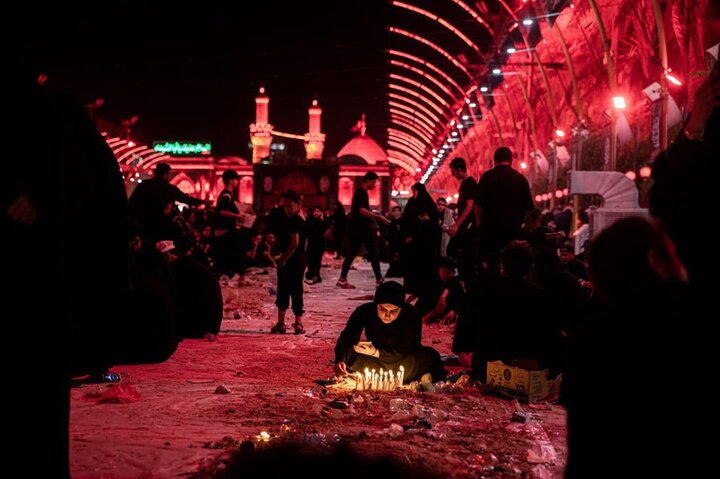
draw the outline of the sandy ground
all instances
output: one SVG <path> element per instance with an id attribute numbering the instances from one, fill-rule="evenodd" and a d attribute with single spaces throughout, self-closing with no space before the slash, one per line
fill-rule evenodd
<path id="1" fill-rule="evenodd" d="M 271 443 L 291 438 L 322 447 L 337 441 L 349 441 L 360 453 L 373 455 L 389 453 L 410 464 L 429 468 L 447 477 L 561 477 L 566 454 L 564 410 L 558 406 L 544 404 L 532 407 L 482 394 L 475 388 L 453 389 L 432 392 L 360 393 L 321 388 L 313 380 L 331 376 L 334 342 L 354 307 L 368 300 L 375 286 L 369 265 L 359 263 L 348 279 L 358 287 L 347 291 L 334 287 L 340 265 L 329 258 L 330 268 L 323 268 L 324 283 L 312 286 L 305 295 L 307 335 L 268 335 L 275 318 L 274 296 L 268 293 L 275 275 L 248 276 L 253 285 L 224 289 L 226 313 L 218 341 L 185 340 L 172 358 L 163 364 L 117 367 L 123 378 L 120 384 L 139 393 L 140 399 L 126 404 L 102 403 L 96 396 L 111 387 L 107 385 L 87 385 L 72 390 L 71 434 L 71 459 L 74 478 L 128 478 L 209 477 L 237 443 L 268 432 Z M 431 326 L 424 328 L 423 343 L 449 355 L 452 333 L 447 326 Z M 511 421 L 518 410 L 530 418 L 525 422 Z M 220 385 L 230 390 L 229 394 L 215 394 Z M 338 399 L 346 399 L 347 408 L 338 409 Z"/>

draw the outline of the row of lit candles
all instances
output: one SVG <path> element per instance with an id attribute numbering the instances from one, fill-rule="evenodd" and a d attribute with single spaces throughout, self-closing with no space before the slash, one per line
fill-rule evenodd
<path id="1" fill-rule="evenodd" d="M 380 369 L 379 373 L 374 369 L 365 368 L 364 373 L 355 372 L 356 390 L 361 391 L 379 390 L 382 391 L 390 391 L 403 387 L 404 375 L 404 367 L 400 365 L 399 370 L 396 374 L 392 370 L 386 371 Z"/>

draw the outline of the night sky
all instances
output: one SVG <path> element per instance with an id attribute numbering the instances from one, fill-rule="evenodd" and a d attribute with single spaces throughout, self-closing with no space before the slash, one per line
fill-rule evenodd
<path id="1" fill-rule="evenodd" d="M 97 111 L 98 116 L 117 123 L 136 114 L 139 118 L 132 135 L 144 143 L 162 139 L 211 140 L 216 155 L 236 155 L 248 158 L 248 125 L 254 121 L 254 98 L 260 85 L 264 84 L 271 99 L 270 120 L 277 130 L 301 134 L 307 132 L 307 109 L 315 95 L 323 109 L 323 131 L 328 134 L 325 155 L 333 155 L 354 135 L 350 130 L 364 111 L 367 115 L 370 135 L 383 144 L 387 125 L 385 99 L 387 72 L 385 51 L 389 34 L 385 32 L 391 8 L 382 0 L 318 2 L 267 1 L 259 2 L 237 2 L 232 9 L 217 2 L 195 2 L 191 8 L 176 4 L 117 2 L 111 7 L 95 7 L 91 10 L 47 10 L 25 17 L 21 35 L 12 40 L 24 62 L 49 74 L 48 89 L 72 92 L 84 104 L 101 97 L 106 101 Z M 303 152 L 301 141 L 287 140 L 294 143 L 293 152 Z"/>

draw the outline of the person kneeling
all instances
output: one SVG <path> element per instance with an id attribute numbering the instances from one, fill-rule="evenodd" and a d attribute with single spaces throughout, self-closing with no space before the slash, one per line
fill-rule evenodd
<path id="1" fill-rule="evenodd" d="M 429 373 L 435 381 L 442 380 L 446 377 L 439 353 L 433 348 L 421 345 L 422 325 L 421 317 L 415 307 L 405 302 L 404 288 L 399 283 L 391 281 L 381 284 L 376 290 L 373 302 L 366 303 L 355 309 L 338 339 L 335 348 L 335 373 L 337 377 L 345 376 L 352 372 L 362 372 L 366 368 L 371 369 L 399 370 L 400 366 L 404 367 L 406 381 L 410 382 L 419 378 L 424 374 Z M 370 344 L 359 343 L 363 330 Z"/>

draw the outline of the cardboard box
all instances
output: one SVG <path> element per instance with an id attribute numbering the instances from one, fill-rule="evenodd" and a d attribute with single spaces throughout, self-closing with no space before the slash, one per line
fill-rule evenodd
<path id="1" fill-rule="evenodd" d="M 487 364 L 487 385 L 491 387 L 501 395 L 532 403 L 548 399 L 556 395 L 559 391 L 560 381 L 548 379 L 548 370 L 528 370 L 516 367 L 506 365 L 500 361 L 494 361 Z"/>

